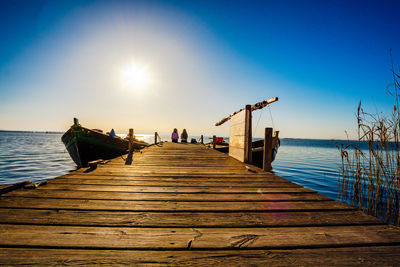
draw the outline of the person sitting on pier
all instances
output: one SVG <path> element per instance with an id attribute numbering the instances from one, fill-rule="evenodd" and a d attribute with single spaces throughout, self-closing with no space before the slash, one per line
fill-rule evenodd
<path id="1" fill-rule="evenodd" d="M 175 127 L 171 136 L 172 142 L 176 143 L 178 142 L 179 134 L 178 136 L 178 131 Z"/>
<path id="2" fill-rule="evenodd" d="M 188 135 L 186 129 L 183 129 L 183 131 L 181 135 L 181 142 L 183 143 L 187 143 Z"/>

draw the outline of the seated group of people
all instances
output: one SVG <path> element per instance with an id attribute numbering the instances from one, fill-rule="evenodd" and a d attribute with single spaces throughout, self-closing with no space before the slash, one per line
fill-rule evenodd
<path id="1" fill-rule="evenodd" d="M 171 136 L 172 142 L 173 142 L 177 143 L 179 138 L 178 131 L 175 127 Z M 188 135 L 186 129 L 183 129 L 182 133 L 181 134 L 181 142 L 183 143 L 187 143 Z"/>

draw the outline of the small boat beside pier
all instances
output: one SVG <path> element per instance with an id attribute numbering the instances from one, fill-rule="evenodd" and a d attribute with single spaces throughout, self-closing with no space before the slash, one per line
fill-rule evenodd
<path id="1" fill-rule="evenodd" d="M 149 145 L 145 142 L 135 139 L 132 135 L 132 138 L 123 139 L 113 134 L 104 134 L 100 131 L 96 129 L 89 129 L 84 127 L 79 124 L 78 119 L 74 118 L 74 123 L 67 132 L 63 135 L 61 139 L 73 160 L 79 168 L 88 166 L 88 162 L 101 159 L 105 160 L 117 157 L 127 153 L 131 142 L 132 149 L 140 149 Z"/>

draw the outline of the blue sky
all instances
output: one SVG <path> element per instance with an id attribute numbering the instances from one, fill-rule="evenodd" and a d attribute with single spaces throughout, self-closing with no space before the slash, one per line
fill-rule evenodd
<path id="1" fill-rule="evenodd" d="M 132 127 L 139 132 L 168 132 L 173 128 L 187 128 L 189 133 L 204 133 L 228 135 L 230 126 L 214 127 L 215 122 L 245 105 L 277 96 L 281 99 L 270 107 L 274 125 L 286 137 L 317 138 L 344 138 L 347 130 L 354 137 L 356 107 L 360 99 L 367 111 L 390 111 L 395 100 L 384 92 L 391 81 L 390 49 L 392 49 L 394 64 L 400 64 L 400 25 L 399 20 L 400 4 L 396 1 L 295 1 L 9 1 L 3 0 L 0 4 L 0 129 L 27 130 L 66 130 L 75 115 L 87 127 L 107 129 L 113 127 L 121 133 Z M 148 72 L 149 82 L 139 88 L 129 88 L 120 76 L 131 64 Z M 269 109 L 253 113 L 255 135 L 261 135 L 263 127 L 272 126 Z"/>

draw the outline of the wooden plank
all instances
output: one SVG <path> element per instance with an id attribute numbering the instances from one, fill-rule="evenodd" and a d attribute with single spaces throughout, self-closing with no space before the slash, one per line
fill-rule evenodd
<path id="1" fill-rule="evenodd" d="M 245 168 L 229 167 L 225 167 L 219 168 L 218 166 L 214 167 L 212 166 L 207 168 L 203 167 L 196 166 L 186 167 L 173 166 L 165 167 L 159 166 L 149 167 L 143 166 L 145 167 L 126 168 L 119 170 L 116 168 L 108 168 L 102 167 L 104 168 L 99 167 L 95 170 L 92 171 L 92 173 L 98 173 L 96 174 L 106 173 L 119 172 L 122 174 L 134 174 L 139 175 L 148 173 L 157 174 L 175 174 L 173 173 L 182 174 L 192 174 L 197 175 L 195 174 L 214 175 L 216 174 L 221 175 L 246 175 L 250 172 Z M 79 171 L 78 169 L 77 173 L 86 173 L 83 171 Z M 174 167 L 179 170 L 174 171 Z"/>
<path id="2" fill-rule="evenodd" d="M 285 201 L 263 202 L 234 202 L 222 201 L 218 202 L 194 201 L 189 202 L 179 201 L 135 201 L 119 200 L 75 199 L 57 199 L 31 198 L 3 197 L 0 202 L 0 207 L 9 208 L 25 208 L 48 209 L 61 209 L 84 210 L 115 210 L 138 211 L 222 211 L 220 212 L 228 211 L 296 211 L 319 210 L 353 210 L 354 208 L 332 201 L 299 201 L 289 202 Z"/>
<path id="3" fill-rule="evenodd" d="M 252 248 L 274 249 L 285 248 L 315 248 L 329 246 L 333 247 L 380 245 L 400 245 L 400 230 L 396 227 L 378 225 L 362 226 L 350 226 L 306 227 L 284 227 L 262 228 L 168 228 L 100 227 L 62 226 L 42 225 L 13 225 L 0 225 L 0 246 L 21 246 L 102 248 L 139 249 L 185 249 L 189 248 L 200 249 L 219 249 Z M 368 239 L 364 234 L 368 232 Z"/>
<path id="4" fill-rule="evenodd" d="M 211 187 L 257 187 L 261 188 L 266 187 L 299 187 L 299 185 L 290 182 L 286 180 L 274 181 L 249 181 L 245 180 L 237 181 L 197 181 L 190 183 L 186 181 L 157 181 L 155 180 L 151 181 L 139 180 L 141 181 L 118 180 L 114 180 L 110 179 L 106 180 L 102 179 L 71 179 L 57 178 L 51 180 L 47 182 L 48 185 L 59 184 L 84 185 L 107 185 L 130 186 L 159 186 L 161 187 L 166 186 L 182 187 L 189 186 L 194 187 L 192 186 Z M 46 188 L 47 184 L 41 187 Z"/>
<path id="5" fill-rule="evenodd" d="M 179 166 L 184 170 L 186 171 L 199 170 L 222 172 L 226 172 L 230 171 L 232 172 L 241 171 L 245 172 L 246 170 L 244 166 L 232 165 L 225 165 L 227 166 L 221 165 L 205 165 L 195 164 L 189 165 L 185 166 Z M 145 166 L 137 165 L 127 165 L 127 167 L 122 169 L 124 171 L 129 171 L 146 170 L 146 167 L 151 167 L 149 166 L 143 165 Z M 155 165 L 152 167 L 157 167 L 155 171 L 163 170 L 167 171 L 172 170 L 173 172 L 175 166 L 166 165 L 162 165 L 158 164 L 159 165 Z M 118 165 L 110 165 L 104 164 L 106 165 L 102 165 L 98 166 L 98 170 L 113 170 L 111 169 L 118 170 Z"/>
<path id="6" fill-rule="evenodd" d="M 268 250 L 200 250 L 178 251 L 165 250 L 161 251 L 123 250 L 56 249 L 24 248 L 0 248 L 0 265 L 8 266 L 12 264 L 19 265 L 45 266 L 62 265 L 73 265 L 89 266 L 93 265 L 122 266 L 160 265 L 177 266 L 400 266 L 400 261 L 398 257 L 400 253 L 400 246 L 376 246 L 374 247 L 317 248 L 318 249 Z"/>
<path id="7" fill-rule="evenodd" d="M 371 216 L 368 216 L 359 211 L 328 211 L 288 212 L 212 212 L 132 212 L 108 211 L 64 210 L 60 209 L 56 210 L 42 209 L 16 209 L 0 208 L 0 223 L 17 224 L 29 224 L 93 226 L 122 226 L 129 227 L 133 226 L 146 227 L 226 227 L 259 227 L 282 226 L 302 226 L 357 225 L 382 224 L 379 220 Z"/>
<path id="8" fill-rule="evenodd" d="M 237 181 L 245 183 L 247 182 L 258 182 L 281 181 L 288 181 L 278 176 L 264 177 L 247 177 L 243 176 L 233 177 L 205 177 L 199 176 L 195 177 L 179 176 L 118 176 L 96 175 L 81 174 L 79 175 L 67 175 L 47 181 L 50 183 L 55 180 L 64 179 L 72 180 L 76 179 L 79 180 L 83 179 L 90 180 L 126 181 L 173 181 L 186 182 L 191 183 L 199 181 L 216 182 L 233 182 Z"/>
<path id="9" fill-rule="evenodd" d="M 133 170 L 124 169 L 120 170 L 114 169 L 109 169 L 93 170 L 93 174 L 109 175 L 113 175 L 117 176 L 122 175 L 135 175 L 139 176 L 148 175 L 168 175 L 173 176 L 171 175 L 177 176 L 181 175 L 188 176 L 197 175 L 206 176 L 210 175 L 229 176 L 235 176 L 240 175 L 245 176 L 250 174 L 250 172 L 246 170 L 240 171 L 225 171 L 211 170 L 213 169 L 207 170 L 202 170 L 198 168 L 186 171 L 184 169 L 172 170 L 174 169 L 163 170 L 159 170 L 155 171 L 148 168 Z M 82 170 L 77 170 L 76 173 L 86 173 Z M 262 177 L 265 175 L 261 175 Z"/>
<path id="10" fill-rule="evenodd" d="M 260 194 L 261 193 L 247 194 L 236 194 L 228 193 L 224 194 L 192 193 L 137 193 L 92 191 L 52 190 L 43 189 L 41 190 L 20 190 L 8 193 L 2 197 L 25 197 L 48 198 L 58 198 L 81 199 L 92 199 L 115 200 L 132 200 L 177 201 L 229 201 L 233 202 L 238 201 L 318 201 L 331 201 L 331 199 L 319 194 L 306 192 L 302 193 Z"/>
<path id="11" fill-rule="evenodd" d="M 205 164 L 193 163 L 192 165 L 188 164 L 186 165 L 182 164 L 181 166 L 183 170 L 189 170 L 198 168 L 204 170 L 217 171 L 225 171 L 230 170 L 234 171 L 239 170 L 245 170 L 244 166 L 240 166 L 235 164 L 223 165 L 225 164 Z M 156 170 L 163 169 L 174 169 L 172 168 L 180 165 L 176 164 L 175 166 L 173 165 L 168 165 L 167 166 L 168 162 L 160 162 L 159 164 L 151 165 L 139 165 L 141 164 L 135 165 L 127 165 L 127 167 L 122 169 L 122 170 L 127 171 L 132 171 L 137 170 L 144 169 L 147 167 L 157 167 Z M 105 164 L 103 165 L 98 166 L 98 169 L 104 169 L 102 170 L 113 169 L 118 169 L 117 166 L 119 165 Z"/>
<path id="12" fill-rule="evenodd" d="M 152 186 L 148 185 L 142 186 L 128 186 L 106 185 L 84 185 L 62 184 L 58 184 L 54 183 L 52 184 L 48 184 L 45 186 L 37 188 L 37 190 L 46 189 L 73 190 L 98 191 L 110 191 L 133 192 L 173 192 L 180 193 L 178 192 L 187 193 L 258 193 L 269 192 L 268 189 L 271 189 L 272 191 L 277 190 L 274 192 L 297 192 L 297 188 L 299 192 L 306 190 L 295 184 L 290 184 L 279 186 L 277 185 L 252 187 L 236 186 L 229 187 L 219 186 L 215 186 L 211 187 L 207 186 L 160 186 Z"/>
<path id="13" fill-rule="evenodd" d="M 17 183 L 14 184 L 0 185 L 0 195 L 2 195 L 15 190 L 22 188 L 26 185 L 30 183 L 32 183 L 28 181 L 26 181 Z"/>
<path id="14" fill-rule="evenodd" d="M 116 186 L 94 185 L 79 185 L 81 186 L 58 184 L 50 184 L 45 187 L 38 187 L 36 190 L 52 189 L 55 190 L 98 191 L 107 192 L 128 192 L 135 193 L 133 192 L 141 193 L 139 192 L 158 193 L 258 193 L 262 194 L 269 193 L 289 193 L 312 192 L 316 191 L 300 187 L 290 187 L 284 188 L 272 187 L 268 188 L 248 187 L 202 187 L 167 187 L 145 186 Z"/>
<path id="15" fill-rule="evenodd" d="M 268 176 L 264 175 L 260 175 L 254 174 L 252 177 L 250 170 L 248 173 L 241 175 L 201 175 L 196 174 L 192 175 L 176 175 L 170 174 L 162 175 L 164 174 L 156 175 L 158 174 L 150 175 L 135 175 L 127 174 L 113 175 L 109 175 L 101 173 L 84 173 L 69 175 L 65 175 L 54 179 L 96 179 L 119 180 L 155 180 L 157 181 L 170 180 L 191 181 L 202 181 L 200 180 L 209 181 L 239 181 L 243 182 L 248 181 L 282 181 L 288 182 L 288 180 L 278 176 L 272 175 Z"/>
<path id="16" fill-rule="evenodd" d="M 163 170 L 153 171 L 152 168 L 145 168 L 140 170 L 132 171 L 120 171 L 112 169 L 95 171 L 88 173 L 81 172 L 81 174 L 89 175 L 93 174 L 94 175 L 99 175 L 122 176 L 143 176 L 141 177 L 149 176 L 156 177 L 160 176 L 179 177 L 184 177 L 188 178 L 193 177 L 217 177 L 215 176 L 224 177 L 246 177 L 254 171 L 258 171 L 250 167 L 251 171 L 245 170 L 247 171 L 229 172 L 221 172 L 209 170 L 210 171 L 204 171 L 197 169 L 191 171 L 179 170 L 175 172 L 172 170 Z M 255 177 L 269 177 L 264 175 L 255 173 Z"/>

